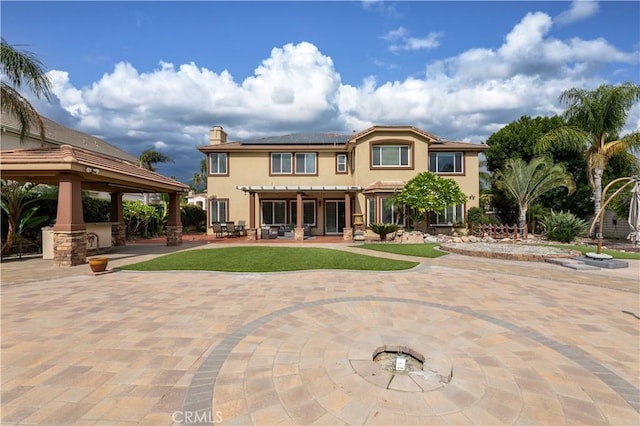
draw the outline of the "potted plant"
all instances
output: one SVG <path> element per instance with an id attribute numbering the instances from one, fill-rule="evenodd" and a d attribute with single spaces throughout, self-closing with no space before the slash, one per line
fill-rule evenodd
<path id="1" fill-rule="evenodd" d="M 394 223 L 373 223 L 368 226 L 373 232 L 379 235 L 381 241 L 385 241 L 388 234 L 390 234 L 397 231 L 399 227 Z"/>
<path id="2" fill-rule="evenodd" d="M 92 271 L 92 272 L 96 273 L 103 272 L 106 270 L 109 258 L 107 257 L 95 257 L 97 258 L 93 258 L 89 259 L 89 265 Z"/>

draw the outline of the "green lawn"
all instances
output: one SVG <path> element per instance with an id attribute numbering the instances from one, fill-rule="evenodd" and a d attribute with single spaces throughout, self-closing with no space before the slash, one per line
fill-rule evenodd
<path id="1" fill-rule="evenodd" d="M 368 256 L 336 250 L 320 248 L 270 247 L 230 247 L 215 249 L 202 249 L 179 252 L 163 256 L 147 261 L 118 268 L 118 269 L 144 271 L 195 270 L 202 270 L 232 272 L 267 272 L 324 269 L 365 270 L 385 271 L 390 270 L 405 270 L 417 266 L 418 262 L 402 261 Z"/>
<path id="2" fill-rule="evenodd" d="M 603 248 L 602 253 L 610 255 L 615 259 L 627 259 L 636 260 L 640 259 L 640 253 L 630 252 L 624 252 L 616 250 L 604 249 Z M 550 244 L 550 246 L 555 247 L 572 250 L 578 251 L 584 254 L 589 253 L 589 252 L 593 253 L 597 252 L 597 247 L 593 246 L 575 245 L 564 245 Z"/>
<path id="3" fill-rule="evenodd" d="M 434 249 L 440 244 L 434 243 L 402 244 L 367 243 L 363 245 L 353 246 L 355 247 L 391 253 L 402 255 L 432 258 L 440 257 L 448 253 Z"/>

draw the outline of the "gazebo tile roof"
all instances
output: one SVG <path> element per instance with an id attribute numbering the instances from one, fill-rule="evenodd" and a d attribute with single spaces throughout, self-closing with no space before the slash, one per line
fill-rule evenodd
<path id="1" fill-rule="evenodd" d="M 45 148 L 20 149 L 3 151 L 0 163 L 3 167 L 22 164 L 27 165 L 49 164 L 53 165 L 74 164 L 100 170 L 113 172 L 126 178 L 136 178 L 171 187 L 179 191 L 187 190 L 189 186 L 182 183 L 136 165 L 130 162 L 102 155 L 92 151 L 82 149 L 68 145 L 62 145 L 57 147 Z M 51 167 L 56 170 L 65 169 L 62 167 Z"/>

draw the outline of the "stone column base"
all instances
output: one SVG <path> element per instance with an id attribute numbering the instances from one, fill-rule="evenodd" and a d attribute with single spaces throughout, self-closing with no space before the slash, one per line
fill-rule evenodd
<path id="1" fill-rule="evenodd" d="M 166 241 L 167 246 L 174 246 L 181 245 L 183 241 L 182 240 L 182 235 L 183 227 L 181 226 L 174 226 L 166 225 L 166 233 L 167 243 Z"/>
<path id="2" fill-rule="evenodd" d="M 112 237 L 112 246 L 122 246 L 126 245 L 126 225 L 123 223 L 112 223 L 111 235 Z"/>
<path id="3" fill-rule="evenodd" d="M 304 228 L 295 228 L 294 231 L 294 240 L 298 241 L 299 239 L 300 241 L 304 240 Z"/>
<path id="4" fill-rule="evenodd" d="M 247 229 L 247 240 L 257 240 L 258 238 L 258 234 L 257 229 L 253 228 L 249 229 Z"/>
<path id="5" fill-rule="evenodd" d="M 54 265 L 64 267 L 79 265 L 86 263 L 87 242 L 86 237 L 86 231 L 53 231 L 53 245 L 54 251 L 53 255 Z"/>
<path id="6" fill-rule="evenodd" d="M 353 228 L 343 228 L 343 240 L 348 241 L 352 241 L 353 239 Z"/>

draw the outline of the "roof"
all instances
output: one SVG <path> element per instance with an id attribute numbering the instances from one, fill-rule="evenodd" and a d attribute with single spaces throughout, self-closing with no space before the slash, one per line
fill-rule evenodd
<path id="1" fill-rule="evenodd" d="M 485 144 L 481 144 L 466 142 L 456 142 L 444 140 L 441 140 L 429 145 L 429 152 L 438 151 L 450 151 L 454 150 L 463 151 L 476 151 L 480 152 L 485 150 L 489 148 L 489 146 Z"/>
<path id="2" fill-rule="evenodd" d="M 358 133 L 350 136 L 350 141 L 354 141 L 362 137 L 371 133 L 378 132 L 391 131 L 395 132 L 400 131 L 405 131 L 414 132 L 420 134 L 426 138 L 430 140 L 438 140 L 438 137 L 413 126 L 406 125 L 392 126 L 386 126 L 375 125 L 364 130 Z"/>
<path id="3" fill-rule="evenodd" d="M 239 141 L 240 144 L 245 145 L 327 145 L 344 145 L 351 136 L 347 134 L 329 133 L 311 133 L 309 134 L 290 134 L 278 136 L 273 136 L 256 139 Z"/>
<path id="4" fill-rule="evenodd" d="M 403 189 L 405 182 L 403 181 L 377 181 L 365 187 L 363 191 L 364 193 L 383 192 L 395 192 Z"/>
<path id="5" fill-rule="evenodd" d="M 110 192 L 114 192 L 116 187 L 129 191 L 152 192 L 182 192 L 190 189 L 187 185 L 138 166 L 134 163 L 118 159 L 95 152 L 67 145 L 63 145 L 55 147 L 10 150 L 2 151 L 0 158 L 0 174 L 3 179 L 10 179 L 57 185 L 59 173 L 73 173 L 82 176 L 83 189 L 89 189 Z"/>
<path id="6" fill-rule="evenodd" d="M 136 157 L 95 136 L 90 135 L 64 126 L 41 115 L 45 128 L 45 138 L 47 143 L 58 145 L 65 144 L 96 152 L 123 160 L 134 162 L 138 160 Z M 3 112 L 0 116 L 0 124 L 3 130 L 9 130 L 19 134 L 20 132 L 20 124 L 16 117 L 12 114 Z M 29 130 L 28 135 L 39 140 L 40 136 L 37 126 L 32 124 Z"/>
<path id="7" fill-rule="evenodd" d="M 412 126 L 373 126 L 361 132 L 352 134 L 328 133 L 291 134 L 215 144 L 210 144 L 197 147 L 201 152 L 240 151 L 269 151 L 282 150 L 285 145 L 287 149 L 335 151 L 344 151 L 348 150 L 347 144 L 354 143 L 359 139 L 372 133 L 405 131 L 415 133 L 425 138 L 429 143 L 429 149 L 437 151 L 461 150 L 468 151 L 484 151 L 489 146 L 482 144 L 449 141 Z"/>
<path id="8" fill-rule="evenodd" d="M 269 185 L 247 185 L 245 186 L 237 186 L 237 189 L 247 192 L 258 192 L 263 191 L 278 192 L 297 191 L 295 192 L 304 191 L 359 191 L 362 189 L 360 186 L 342 185 L 308 185 L 304 186 L 290 185 L 277 186 Z"/>

